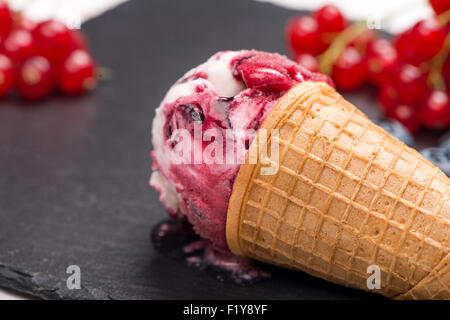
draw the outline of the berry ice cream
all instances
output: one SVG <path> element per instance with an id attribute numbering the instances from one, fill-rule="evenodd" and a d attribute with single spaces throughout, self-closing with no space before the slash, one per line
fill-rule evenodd
<path id="1" fill-rule="evenodd" d="M 156 111 L 152 132 L 154 149 L 151 154 L 153 159 L 153 172 L 150 183 L 158 192 L 161 200 L 172 217 L 177 218 L 185 217 L 193 226 L 196 233 L 217 247 L 226 250 L 227 246 L 225 234 L 227 208 L 234 181 L 240 166 L 240 161 L 227 161 L 226 154 L 231 150 L 236 151 L 236 158 L 240 155 L 236 146 L 242 146 L 244 157 L 260 125 L 287 90 L 303 81 L 325 81 L 331 84 L 329 78 L 320 74 L 312 73 L 282 55 L 254 51 L 218 52 L 205 63 L 190 71 L 173 85 Z M 183 159 L 188 161 L 173 158 L 173 151 L 176 147 L 184 150 Z M 217 162 L 218 150 L 223 151 L 222 162 Z M 198 153 L 212 155 L 211 159 L 203 157 L 197 158 Z M 180 140 L 179 129 L 183 129 L 186 133 Z M 204 136 L 196 134 L 199 127 Z M 205 138 L 205 132 L 209 132 L 210 136 Z"/>

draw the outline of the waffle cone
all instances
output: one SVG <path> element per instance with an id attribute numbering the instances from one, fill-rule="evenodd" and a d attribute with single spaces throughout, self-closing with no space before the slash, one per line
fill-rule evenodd
<path id="1" fill-rule="evenodd" d="M 381 276 L 380 289 L 370 289 L 391 298 L 450 299 L 450 219 L 449 178 L 418 153 L 390 135 L 372 122 L 353 105 L 348 102 L 327 84 L 319 82 L 303 82 L 290 90 L 270 113 L 260 129 L 278 129 L 278 136 L 269 134 L 268 145 L 276 140 L 279 144 L 278 172 L 271 175 L 263 175 L 260 170 L 265 162 L 260 160 L 255 164 L 242 164 L 236 179 L 227 214 L 227 240 L 230 250 L 235 254 L 302 271 L 345 286 L 368 290 L 367 281 L 373 271 L 368 272 L 368 266 L 377 266 Z M 259 131 L 249 151 L 258 150 Z"/>

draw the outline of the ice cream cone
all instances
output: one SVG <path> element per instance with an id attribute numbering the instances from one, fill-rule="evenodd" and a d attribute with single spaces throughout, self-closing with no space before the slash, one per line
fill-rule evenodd
<path id="1" fill-rule="evenodd" d="M 279 129 L 278 138 L 269 136 L 268 143 L 279 142 L 279 168 L 276 174 L 264 176 L 261 172 L 262 163 L 241 165 L 228 207 L 226 233 L 229 248 L 235 254 L 302 271 L 347 286 L 377 292 L 391 298 L 450 299 L 450 185 L 448 177 L 418 153 L 390 135 L 372 122 L 355 107 L 325 83 L 308 81 L 293 87 L 280 101 L 259 129 Z M 379 267 L 381 277 L 379 289 L 368 287 L 368 266 Z M 259 147 L 256 138 L 250 148 L 250 153 Z"/>

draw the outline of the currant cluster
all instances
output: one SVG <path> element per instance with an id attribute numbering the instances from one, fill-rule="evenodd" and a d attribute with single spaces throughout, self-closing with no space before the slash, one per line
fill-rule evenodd
<path id="1" fill-rule="evenodd" d="M 450 26 L 450 0 L 429 0 L 436 14 L 429 19 L 419 21 L 411 28 L 389 40 L 382 37 L 376 32 L 367 28 L 365 22 L 350 23 L 338 8 L 332 5 L 326 5 L 309 15 L 296 17 L 289 22 L 286 29 L 286 39 L 288 46 L 296 61 L 308 69 L 325 73 L 330 75 L 339 89 L 352 90 L 359 88 L 365 83 L 369 83 L 379 88 L 379 101 L 386 116 L 398 120 L 414 134 L 423 126 L 434 130 L 450 127 L 450 38 L 449 34 Z"/>
<path id="2" fill-rule="evenodd" d="M 36 100 L 48 97 L 56 88 L 68 95 L 77 95 L 94 88 L 97 82 L 95 62 L 88 51 L 88 46 L 83 34 L 76 30 L 70 30 L 61 22 L 50 20 L 38 23 L 22 16 L 17 12 L 10 10 L 6 2 L 0 0 L 0 98 L 7 96 L 13 89 L 17 89 L 21 96 L 29 100 Z"/>

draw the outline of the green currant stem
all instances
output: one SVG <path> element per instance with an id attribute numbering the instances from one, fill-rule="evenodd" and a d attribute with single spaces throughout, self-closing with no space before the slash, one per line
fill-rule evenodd
<path id="1" fill-rule="evenodd" d="M 439 53 L 431 60 L 431 65 L 429 75 L 427 80 L 429 84 L 433 89 L 440 90 L 446 90 L 445 82 L 443 78 L 442 73 L 443 66 L 450 52 L 450 34 L 448 34 L 445 39 L 443 47 Z"/>
<path id="2" fill-rule="evenodd" d="M 445 27 L 450 21 L 450 10 L 448 10 L 442 13 L 437 16 L 437 19 L 440 24 Z"/>
<path id="3" fill-rule="evenodd" d="M 112 69 L 105 67 L 97 67 L 96 70 L 98 80 L 103 81 L 108 81 L 112 79 L 114 75 L 114 73 Z"/>
<path id="4" fill-rule="evenodd" d="M 356 38 L 364 33 L 367 29 L 365 20 L 360 22 L 356 22 L 348 27 L 343 31 L 337 35 L 335 39 L 326 51 L 318 57 L 319 61 L 319 68 L 321 72 L 329 75 L 331 74 L 333 65 L 337 60 L 349 43 Z"/>

